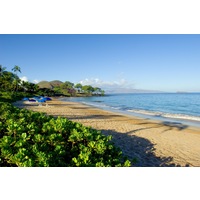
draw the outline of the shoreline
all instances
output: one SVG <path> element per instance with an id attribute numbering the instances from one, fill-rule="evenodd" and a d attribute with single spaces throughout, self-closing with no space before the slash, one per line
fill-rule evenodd
<path id="1" fill-rule="evenodd" d="M 120 147 L 124 155 L 131 159 L 137 158 L 138 162 L 134 166 L 142 167 L 175 166 L 200 166 L 200 128 L 179 124 L 162 121 L 162 122 L 155 120 L 145 119 L 133 116 L 130 116 L 115 112 L 105 110 L 91 106 L 75 102 L 66 101 L 62 101 L 58 98 L 53 98 L 53 100 L 48 102 L 48 106 L 38 106 L 38 104 L 26 104 L 21 101 L 14 103 L 13 104 L 19 107 L 29 109 L 35 111 L 47 113 L 49 115 L 66 117 L 70 120 L 81 123 L 86 126 L 90 126 L 95 129 L 102 131 L 103 134 L 113 136 L 113 141 L 116 146 Z"/>
<path id="2" fill-rule="evenodd" d="M 144 114 L 137 113 L 133 112 L 127 112 L 129 111 L 115 109 L 109 108 L 105 108 L 92 105 L 84 103 L 78 102 L 76 103 L 78 103 L 95 108 L 109 112 L 119 114 L 127 117 L 138 118 L 136 119 L 146 120 L 157 123 L 161 123 L 163 122 L 170 123 L 176 125 L 180 125 L 184 126 L 185 125 L 189 127 L 187 128 L 198 130 L 198 128 L 200 132 L 200 122 L 198 121 L 186 119 L 182 119 L 169 117 L 155 116 Z M 70 102 L 72 102 L 71 100 Z"/>
<path id="3" fill-rule="evenodd" d="M 163 121 L 172 123 L 177 124 L 188 125 L 186 126 L 192 127 L 196 129 L 200 128 L 200 121 L 192 119 L 183 118 L 173 117 L 174 116 L 168 117 L 160 115 L 150 115 L 143 113 L 135 112 L 133 111 L 116 109 L 108 106 L 109 107 L 103 107 L 96 105 L 88 103 L 78 102 L 77 103 L 84 104 L 84 105 L 93 107 L 99 109 L 104 110 L 109 112 L 113 112 L 119 114 L 125 115 L 125 116 L 137 118 L 150 120 L 158 122 L 163 122 Z M 64 98 L 60 98 L 61 101 L 65 102 L 66 101 L 62 99 Z M 70 102 L 74 102 L 76 103 L 76 101 L 68 101 Z M 193 117 L 197 117 L 195 116 L 190 116 Z M 66 102 L 68 102 L 67 100 Z M 168 114 L 167 112 L 166 114 Z M 153 111 L 152 112 L 153 114 Z"/>

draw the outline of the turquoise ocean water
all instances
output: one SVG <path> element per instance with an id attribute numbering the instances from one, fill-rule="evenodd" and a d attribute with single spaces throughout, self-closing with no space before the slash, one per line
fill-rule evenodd
<path id="1" fill-rule="evenodd" d="M 146 94 L 137 93 L 139 94 L 116 94 L 108 95 L 101 97 L 80 97 L 62 98 L 63 101 L 69 101 L 78 102 L 97 107 L 106 110 L 116 111 L 121 113 L 140 117 L 165 121 L 180 122 L 186 124 L 197 126 L 200 126 L 200 93 L 161 93 L 151 94 L 144 93 Z"/>

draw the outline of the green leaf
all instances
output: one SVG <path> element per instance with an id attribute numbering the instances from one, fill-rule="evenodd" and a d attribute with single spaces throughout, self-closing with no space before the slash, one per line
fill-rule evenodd
<path id="1" fill-rule="evenodd" d="M 24 139 L 26 139 L 27 135 L 26 133 L 22 133 L 21 137 Z"/>

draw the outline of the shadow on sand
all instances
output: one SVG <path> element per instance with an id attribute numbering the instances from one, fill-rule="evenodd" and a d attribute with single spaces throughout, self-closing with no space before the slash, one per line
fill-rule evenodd
<path id="1" fill-rule="evenodd" d="M 124 155 L 128 157 L 128 159 L 132 160 L 135 159 L 138 161 L 131 166 L 136 167 L 181 167 L 180 165 L 176 165 L 173 161 L 173 157 L 159 157 L 155 155 L 155 145 L 153 144 L 147 139 L 134 135 L 136 132 L 147 129 L 148 129 L 150 133 L 151 130 L 149 129 L 158 128 L 164 125 L 168 128 L 164 131 L 167 131 L 176 128 L 181 131 L 182 130 L 187 128 L 189 126 L 178 123 L 177 123 L 165 121 L 160 123 L 142 122 L 142 123 L 139 121 L 134 124 L 141 125 L 150 125 L 147 127 L 142 127 L 131 131 L 126 133 L 123 133 L 117 132 L 113 130 L 106 130 L 102 129 L 101 132 L 106 135 L 112 135 L 114 144 L 121 149 Z M 105 120 L 108 119 L 112 119 L 120 122 L 121 124 L 121 121 L 127 121 L 127 118 L 124 117 L 120 115 L 113 114 L 109 115 L 103 115 L 75 116 L 71 116 L 67 119 L 71 120 L 86 119 L 84 120 L 93 119 L 101 119 Z M 61 117 L 66 117 L 66 115 L 54 115 L 54 117 L 63 116 Z M 73 109 L 81 109 L 79 108 L 73 107 L 75 108 Z M 120 116 L 120 119 L 115 119 Z M 57 105 L 55 104 L 50 104 L 53 105 Z M 190 165 L 186 165 L 184 166 L 188 166 Z M 31 105 L 26 105 L 29 106 Z"/>
<path id="2" fill-rule="evenodd" d="M 154 144 L 153 144 L 147 139 L 133 135 L 130 134 L 133 133 L 137 131 L 138 130 L 133 130 L 133 131 L 126 133 L 122 133 L 124 134 L 115 131 L 109 130 L 101 130 L 103 134 L 108 135 L 112 135 L 114 144 L 121 149 L 124 155 L 128 157 L 128 159 L 132 160 L 135 159 L 138 161 L 131 166 L 136 167 L 182 167 L 179 165 L 175 165 L 177 164 L 173 163 L 173 158 L 171 157 L 159 157 L 155 155 L 155 149 Z M 188 166 L 190 165 L 186 165 L 184 166 Z"/>
<path id="3" fill-rule="evenodd" d="M 72 120 L 82 120 L 97 119 L 105 120 L 107 119 L 112 120 L 110 119 L 116 120 L 114 119 L 120 117 L 121 119 L 119 120 L 118 118 L 117 121 L 127 121 L 127 119 L 126 118 L 122 119 L 124 118 L 120 115 L 110 115 L 94 114 L 96 115 L 91 115 L 81 116 L 83 115 L 79 116 L 75 115 L 76 116 L 69 116 L 69 118 L 67 119 Z M 64 117 L 67 115 L 63 114 L 65 115 L 60 115 L 60 114 L 58 115 L 53 115 L 56 117 L 60 116 Z"/>
<path id="4" fill-rule="evenodd" d="M 128 159 L 132 160 L 135 159 L 138 161 L 131 166 L 142 167 L 181 167 L 181 166 L 174 163 L 173 162 L 173 157 L 159 157 L 155 155 L 155 145 L 153 144 L 147 139 L 134 135 L 134 132 L 135 133 L 142 130 L 149 130 L 149 134 L 151 131 L 151 129 L 158 128 L 164 126 L 167 128 L 164 132 L 174 129 L 174 128 L 179 130 L 180 131 L 185 129 L 189 126 L 179 123 L 164 121 L 165 122 L 157 123 L 147 122 L 137 123 L 136 121 L 135 125 L 149 125 L 124 133 L 117 132 L 114 130 L 106 130 L 102 129 L 101 132 L 106 135 L 112 135 L 114 144 L 121 149 L 124 155 L 128 157 Z M 68 118 L 71 120 L 86 119 L 84 120 L 91 119 L 111 119 L 119 121 L 119 123 L 124 120 L 127 121 L 127 118 L 115 119 L 118 117 L 123 117 L 120 115 L 91 115 L 87 116 L 76 116 Z M 185 167 L 189 166 L 190 165 L 185 165 Z"/>
<path id="5" fill-rule="evenodd" d="M 186 129 L 187 127 L 188 129 L 188 125 L 185 125 L 181 123 L 175 122 L 164 121 L 163 123 L 162 121 L 162 124 L 170 128 L 167 130 L 166 131 L 170 130 L 174 128 L 176 128 L 181 131 L 182 130 Z"/>

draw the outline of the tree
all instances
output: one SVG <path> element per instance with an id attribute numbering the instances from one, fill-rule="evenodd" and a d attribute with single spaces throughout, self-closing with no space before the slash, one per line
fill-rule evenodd
<path id="1" fill-rule="evenodd" d="M 94 92 L 97 96 L 98 95 L 101 93 L 101 88 L 97 87 L 94 88 Z"/>
<path id="2" fill-rule="evenodd" d="M 80 93 L 82 89 L 83 85 L 82 87 L 82 84 L 79 83 L 75 85 L 75 87 L 78 91 L 78 93 Z"/>
<path id="3" fill-rule="evenodd" d="M 64 82 L 64 84 L 68 87 L 66 88 L 70 88 L 70 89 L 74 87 L 74 83 L 67 81 Z"/>
<path id="4" fill-rule="evenodd" d="M 0 89 L 4 91 L 12 91 L 13 89 L 13 83 L 16 78 L 16 75 L 11 72 L 5 71 L 4 71 L 2 76 L 0 76 Z"/>
<path id="5" fill-rule="evenodd" d="M 68 81 L 65 82 L 60 85 L 61 92 L 65 95 L 70 96 L 76 95 L 75 94 L 76 92 L 74 88 L 74 83 L 72 83 Z"/>
<path id="6" fill-rule="evenodd" d="M 24 92 L 28 92 L 33 93 L 34 92 L 38 92 L 39 88 L 40 87 L 36 84 L 24 81 L 22 81 L 20 85 Z"/>
<path id="7" fill-rule="evenodd" d="M 29 83 L 25 81 L 22 80 L 21 84 L 21 88 L 25 93 L 28 89 Z"/>
<path id="8" fill-rule="evenodd" d="M 16 75 L 17 75 L 17 72 L 20 72 L 21 74 L 21 68 L 18 66 L 16 64 L 12 70 L 12 72 L 13 70 Z"/>
<path id="9" fill-rule="evenodd" d="M 12 72 L 13 70 L 16 76 L 15 80 L 13 82 L 14 87 L 14 91 L 18 92 L 16 91 L 18 91 L 18 87 L 21 81 L 17 75 L 17 72 L 20 72 L 21 74 L 21 68 L 18 66 L 16 64 L 12 70 Z"/>
<path id="10" fill-rule="evenodd" d="M 94 92 L 94 88 L 93 87 L 89 85 L 86 85 L 82 87 L 82 90 L 86 92 L 88 94 L 92 94 L 90 93 Z"/>
<path id="11" fill-rule="evenodd" d="M 17 92 L 20 84 L 21 84 L 21 80 L 19 78 L 15 78 L 12 83 L 13 89 L 13 91 Z"/>
<path id="12" fill-rule="evenodd" d="M 3 68 L 1 64 L 0 67 L 0 90 L 4 89 L 2 87 L 2 86 L 4 82 L 4 73 L 6 68 L 4 66 Z"/>
<path id="13" fill-rule="evenodd" d="M 5 72 L 6 67 L 2 67 L 2 65 L 0 65 L 0 77 L 2 77 L 4 72 Z"/>

